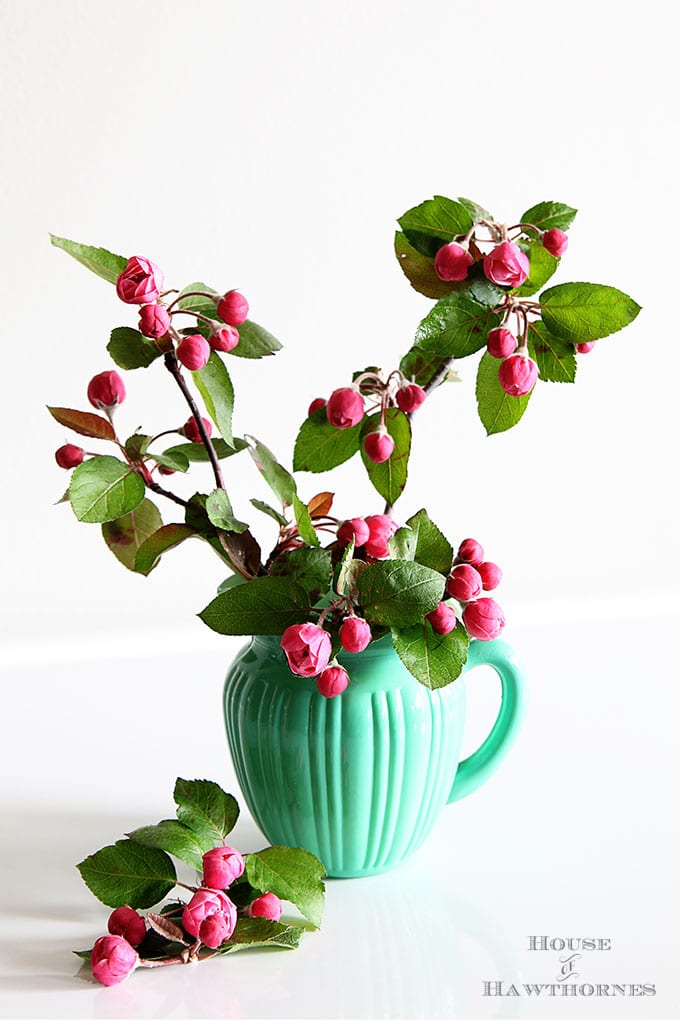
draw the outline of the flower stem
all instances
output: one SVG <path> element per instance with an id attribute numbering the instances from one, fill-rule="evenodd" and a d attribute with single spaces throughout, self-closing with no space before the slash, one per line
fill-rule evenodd
<path id="1" fill-rule="evenodd" d="M 152 480 L 145 480 L 145 484 L 156 493 L 166 497 L 182 507 L 186 508 L 189 503 L 169 490 L 165 489 L 156 482 Z"/>
<path id="2" fill-rule="evenodd" d="M 226 490 L 217 454 L 206 430 L 196 402 L 187 386 L 174 353 L 169 352 L 163 357 L 166 367 L 176 381 L 190 408 L 208 455 L 216 481 L 217 487 Z"/>

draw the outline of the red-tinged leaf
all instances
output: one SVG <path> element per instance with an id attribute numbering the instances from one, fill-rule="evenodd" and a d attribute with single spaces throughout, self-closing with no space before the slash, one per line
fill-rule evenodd
<path id="1" fill-rule="evenodd" d="M 67 408 L 47 406 L 49 411 L 56 421 L 81 435 L 92 438 L 115 440 L 115 432 L 110 422 L 100 416 L 90 412 L 84 412 Z"/>
<path id="2" fill-rule="evenodd" d="M 307 505 L 311 519 L 322 517 L 328 515 L 332 507 L 334 497 L 334 493 L 328 492 L 321 492 L 312 498 Z"/>
<path id="3" fill-rule="evenodd" d="M 170 941 L 187 945 L 182 929 L 166 916 L 158 913 L 149 912 L 146 916 L 146 919 L 152 929 L 157 933 Z"/>
<path id="4" fill-rule="evenodd" d="M 160 528 L 142 543 L 137 551 L 134 567 L 134 571 L 147 575 L 157 565 L 162 554 L 187 539 L 198 533 L 191 527 L 183 524 L 169 524 Z"/>
<path id="5" fill-rule="evenodd" d="M 102 534 L 107 545 L 120 562 L 130 570 L 136 570 L 136 558 L 138 550 L 148 538 L 162 527 L 162 518 L 157 508 L 149 499 L 144 499 L 136 508 L 120 518 L 102 524 Z"/>

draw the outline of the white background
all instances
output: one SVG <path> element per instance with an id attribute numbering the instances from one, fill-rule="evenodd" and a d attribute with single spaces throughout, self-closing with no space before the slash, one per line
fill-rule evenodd
<path id="1" fill-rule="evenodd" d="M 131 576 L 107 552 L 95 526 L 79 525 L 67 506 L 53 506 L 68 481 L 52 454 L 68 435 L 47 416 L 45 404 L 83 407 L 88 378 L 111 365 L 104 350 L 111 327 L 136 321 L 110 287 L 48 245 L 48 231 L 127 254 L 145 254 L 162 265 L 172 286 L 200 278 L 219 289 L 240 286 L 250 300 L 252 317 L 281 337 L 286 349 L 266 362 L 229 361 L 237 388 L 236 431 L 256 434 L 290 465 L 295 434 L 311 397 L 328 393 L 366 363 L 394 366 L 430 305 L 403 278 L 391 250 L 396 216 L 433 194 L 468 195 L 510 221 L 542 198 L 564 201 L 580 209 L 557 281 L 586 280 L 617 285 L 644 306 L 636 322 L 580 360 L 577 386 L 540 385 L 519 428 L 487 440 L 475 414 L 473 360 L 460 365 L 463 383 L 438 392 L 418 416 L 409 489 L 397 511 L 405 517 L 424 504 L 453 541 L 474 534 L 507 572 L 499 595 L 510 621 L 507 633 L 533 667 L 534 707 L 524 744 L 479 808 L 460 805 L 467 857 L 514 832 L 522 865 L 547 816 L 581 908 L 566 912 L 546 872 L 534 895 L 553 906 L 540 920 L 569 934 L 606 934 L 625 912 L 627 872 L 593 920 L 602 931 L 585 932 L 593 870 L 625 843 L 632 863 L 656 846 L 655 886 L 642 926 L 630 923 L 630 955 L 652 944 L 645 973 L 668 971 L 664 895 L 677 828 L 663 820 L 667 784 L 677 767 L 671 725 L 679 703 L 670 640 L 678 616 L 676 393 L 679 365 L 676 311 L 677 61 L 669 6 L 663 3 L 375 3 L 117 2 L 0 2 L 2 99 L 3 531 L 3 654 L 6 670 L 6 777 L 21 763 L 21 780 L 6 783 L 20 840 L 33 806 L 92 813 L 115 815 L 114 836 L 132 808 L 162 815 L 174 775 L 218 774 L 223 750 L 206 752 L 199 717 L 211 718 L 206 730 L 220 742 L 218 675 L 236 647 L 208 632 L 194 615 L 209 601 L 224 573 L 208 548 L 190 543 L 170 554 L 148 579 Z M 157 366 L 126 376 L 129 398 L 119 412 L 120 426 L 158 432 L 187 418 L 178 396 Z M 380 504 L 354 463 L 330 478 L 302 477 L 303 495 L 334 487 L 340 517 L 377 512 Z M 237 512 L 247 514 L 249 496 L 268 497 L 251 464 L 228 465 Z M 96 761 L 104 748 L 110 763 L 121 741 L 149 781 L 133 789 Z M 112 836 L 110 820 L 91 834 L 81 817 L 82 843 L 63 842 L 62 868 Z M 178 749 L 159 758 L 149 733 L 171 733 L 183 720 Z M 515 945 L 525 934 L 520 895 L 506 912 Z M 75 883 L 73 917 L 95 917 Z M 245 996 L 229 1015 L 261 1015 Z M 494 895 L 485 908 L 492 927 L 503 909 Z M 264 518 L 256 530 L 264 545 L 274 539 Z M 335 913 L 342 918 L 342 888 L 334 884 Z M 458 1011 L 480 1008 L 472 991 Z M 356 1016 L 380 1009 L 357 1000 Z M 383 1015 L 410 1015 L 388 1003 Z M 520 797 L 515 784 L 535 778 Z"/>

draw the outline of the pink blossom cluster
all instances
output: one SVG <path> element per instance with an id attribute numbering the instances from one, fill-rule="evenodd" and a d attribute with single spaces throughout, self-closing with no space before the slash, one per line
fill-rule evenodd
<path id="1" fill-rule="evenodd" d="M 501 326 L 490 330 L 487 337 L 487 350 L 492 356 L 501 360 L 498 372 L 499 384 L 507 394 L 514 397 L 525 396 L 533 390 L 538 378 L 538 365 L 529 355 L 525 333 L 521 343 L 505 324 L 512 308 L 511 302 Z M 513 289 L 521 286 L 528 279 L 530 271 L 529 257 L 516 242 L 506 239 L 494 244 L 494 248 L 480 259 L 485 278 L 497 286 Z M 453 241 L 440 247 L 434 259 L 434 269 L 439 278 L 448 282 L 461 282 L 468 278 L 469 270 L 475 260 L 468 247 L 470 241 L 468 236 L 463 242 Z M 525 228 L 538 235 L 543 246 L 554 258 L 560 258 L 568 248 L 568 235 L 556 227 L 544 231 L 530 225 L 520 224 L 519 228 Z M 593 343 L 576 345 L 581 354 L 593 348 Z M 501 232 L 507 237 L 506 227 Z"/>
<path id="2" fill-rule="evenodd" d="M 493 598 L 482 596 L 484 591 L 493 591 L 503 578 L 501 568 L 493 562 L 485 560 L 483 547 L 477 540 L 469 538 L 461 543 L 446 581 L 445 598 L 426 617 L 435 633 L 444 636 L 457 627 L 458 615 L 450 600 L 457 602 L 463 625 L 470 636 L 479 640 L 491 640 L 499 636 L 505 624 L 504 612 Z M 323 627 L 324 612 L 318 622 L 291 625 L 285 630 L 280 642 L 292 674 L 314 679 L 319 693 L 326 697 L 334 697 L 347 689 L 350 679 L 347 670 L 332 659 L 332 636 Z M 340 523 L 337 533 L 339 547 L 347 547 L 353 540 L 355 549 L 370 563 L 390 556 L 389 541 L 400 526 L 388 513 L 362 518 L 352 518 Z M 339 627 L 339 638 L 343 650 L 350 653 L 364 652 L 372 640 L 371 628 L 368 621 L 356 615 L 347 599 L 347 605 L 340 611 L 346 614 Z"/>
<path id="3" fill-rule="evenodd" d="M 492 598 L 482 596 L 483 591 L 493 591 L 503 578 L 501 568 L 493 562 L 485 560 L 483 547 L 477 540 L 469 538 L 464 540 L 460 545 L 451 571 L 447 579 L 446 590 L 449 597 L 456 600 L 462 606 L 462 622 L 470 637 L 485 641 L 497 638 L 505 625 L 505 617 L 500 605 Z"/>
<path id="4" fill-rule="evenodd" d="M 220 844 L 203 854 L 203 884 L 183 907 L 181 915 L 181 926 L 184 935 L 192 937 L 193 944 L 185 943 L 193 959 L 201 945 L 216 950 L 230 939 L 236 926 L 239 911 L 225 891 L 244 874 L 245 861 L 237 849 Z M 127 905 L 115 908 L 108 921 L 109 934 L 98 939 L 93 946 L 91 957 L 91 968 L 94 979 L 105 985 L 121 983 L 137 966 L 154 965 L 145 961 L 138 951 L 147 933 L 147 920 Z M 281 900 L 273 892 L 266 892 L 254 898 L 241 912 L 244 916 L 257 917 L 278 921 L 282 914 Z"/>
<path id="5" fill-rule="evenodd" d="M 184 312 L 179 308 L 172 309 L 176 301 L 169 305 L 163 300 L 168 292 L 164 292 L 164 272 L 147 257 L 133 256 L 117 279 L 116 289 L 119 298 L 127 304 L 140 305 L 139 320 L 139 330 L 147 338 L 159 342 L 160 349 L 169 350 L 176 344 L 175 353 L 178 360 L 191 371 L 198 371 L 207 364 L 211 351 L 231 352 L 238 344 L 240 339 L 238 327 L 246 321 L 249 313 L 249 305 L 244 296 L 235 289 L 214 298 L 219 319 L 208 319 L 209 334 L 207 339 L 199 332 L 182 335 L 175 330 L 172 324 L 172 316 Z"/>
<path id="6" fill-rule="evenodd" d="M 400 381 L 395 392 L 389 382 L 383 384 L 374 373 L 366 373 L 373 380 L 365 395 L 359 382 L 333 390 L 327 401 L 320 397 L 313 400 L 309 406 L 308 416 L 321 408 L 326 408 L 326 416 L 330 425 L 340 430 L 351 428 L 359 424 L 367 413 L 366 396 L 380 395 L 375 407 L 380 409 L 380 419 L 376 429 L 367 433 L 363 441 L 365 454 L 373 463 L 380 464 L 389 460 L 394 451 L 395 443 L 385 423 L 385 413 L 389 407 L 395 407 L 407 414 L 413 414 L 422 404 L 428 395 L 422 387 L 405 379 L 399 371 L 392 374 Z"/>

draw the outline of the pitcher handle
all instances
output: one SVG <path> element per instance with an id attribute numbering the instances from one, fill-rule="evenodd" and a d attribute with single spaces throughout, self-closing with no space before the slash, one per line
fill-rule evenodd
<path id="1" fill-rule="evenodd" d="M 448 802 L 452 803 L 467 796 L 488 780 L 500 764 L 511 745 L 520 727 L 524 708 L 524 675 L 511 646 L 501 639 L 489 641 L 472 641 L 469 648 L 467 672 L 479 665 L 489 665 L 496 671 L 501 683 L 501 704 L 494 724 L 488 736 L 478 749 L 460 763 Z"/>

